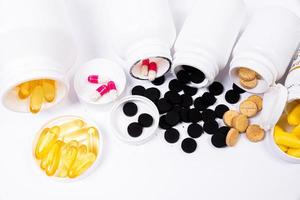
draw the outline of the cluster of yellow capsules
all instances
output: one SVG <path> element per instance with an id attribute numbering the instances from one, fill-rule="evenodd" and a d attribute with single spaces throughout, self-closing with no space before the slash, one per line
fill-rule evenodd
<path id="1" fill-rule="evenodd" d="M 35 146 L 35 157 L 39 162 L 41 169 L 45 171 L 48 176 L 54 176 L 64 178 L 75 178 L 79 176 L 85 172 L 89 168 L 90 168 L 97 158 L 99 146 L 99 135 L 98 131 L 95 127 L 87 125 L 83 120 L 79 119 L 72 119 L 61 124 L 53 126 L 48 128 L 44 128 L 41 132 Z"/>
<path id="2" fill-rule="evenodd" d="M 29 107 L 31 112 L 34 113 L 38 113 L 41 109 L 42 106 L 44 102 L 50 103 L 53 102 L 56 96 L 56 84 L 54 80 L 46 79 L 42 79 L 40 80 L 34 80 L 26 82 L 23 83 L 17 86 L 19 99 L 23 100 L 29 98 Z"/>
<path id="3" fill-rule="evenodd" d="M 274 139 L 276 143 L 282 151 L 283 151 L 289 155 L 295 157 L 300 158 L 300 102 L 295 102 L 290 111 L 286 114 L 284 114 L 276 125 L 274 129 Z M 291 128 L 290 131 L 287 131 L 287 128 Z"/>

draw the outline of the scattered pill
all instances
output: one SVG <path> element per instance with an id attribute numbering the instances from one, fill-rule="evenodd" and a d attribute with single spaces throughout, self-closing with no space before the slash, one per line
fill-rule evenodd
<path id="1" fill-rule="evenodd" d="M 158 100 L 157 104 L 156 104 L 160 114 L 163 114 L 171 110 L 172 109 L 172 105 L 164 98 L 162 98 Z"/>
<path id="2" fill-rule="evenodd" d="M 184 85 L 183 88 L 184 93 L 188 95 L 193 96 L 197 93 L 198 89 L 194 87 L 189 87 L 191 86 Z"/>
<path id="3" fill-rule="evenodd" d="M 248 101 L 249 100 L 255 103 L 258 109 L 258 111 L 261 111 L 262 110 L 263 100 L 260 96 L 256 95 L 250 95 L 252 96 L 248 97 Z"/>
<path id="4" fill-rule="evenodd" d="M 249 121 L 246 115 L 242 114 L 238 114 L 240 115 L 233 117 L 232 122 L 232 126 L 240 132 L 245 132 L 249 125 Z"/>
<path id="5" fill-rule="evenodd" d="M 166 119 L 166 115 L 161 115 L 163 116 L 160 116 L 159 123 L 159 127 L 162 129 L 166 129 L 164 130 L 171 128 L 171 127 L 168 123 L 167 125 Z"/>
<path id="6" fill-rule="evenodd" d="M 166 116 L 165 120 L 167 124 L 173 127 L 173 126 L 177 125 L 180 121 L 180 117 L 178 112 L 174 111 L 169 111 L 166 115 Z"/>
<path id="7" fill-rule="evenodd" d="M 239 139 L 240 135 L 239 131 L 234 128 L 231 128 L 227 134 L 226 138 L 226 142 L 227 146 L 233 147 L 234 146 L 235 146 Z"/>
<path id="8" fill-rule="evenodd" d="M 216 117 L 222 119 L 225 113 L 225 112 L 229 111 L 229 110 L 228 106 L 224 105 L 225 104 L 221 104 L 217 106 L 216 105 L 215 112 Z"/>
<path id="9" fill-rule="evenodd" d="M 211 93 L 209 92 L 205 92 L 204 94 L 203 92 L 202 99 L 203 103 L 208 107 L 215 104 L 216 100 L 217 100 L 215 96 Z"/>
<path id="10" fill-rule="evenodd" d="M 138 137 L 142 134 L 143 130 L 143 128 L 139 123 L 135 122 L 134 122 L 130 124 L 129 124 L 127 128 L 127 130 L 128 134 L 132 137 Z"/>
<path id="11" fill-rule="evenodd" d="M 198 110 L 194 108 L 195 109 L 189 109 L 188 112 L 188 120 L 193 123 L 196 123 L 200 121 L 201 119 L 202 121 L 202 115 Z"/>
<path id="12" fill-rule="evenodd" d="M 165 140 L 169 143 L 176 143 L 179 139 L 180 135 L 177 129 L 173 128 L 169 128 L 171 129 L 167 129 L 164 134 L 164 136 Z"/>
<path id="13" fill-rule="evenodd" d="M 123 111 L 125 115 L 131 117 L 137 114 L 138 109 L 136 104 L 132 102 L 126 102 L 123 107 Z"/>
<path id="14" fill-rule="evenodd" d="M 93 84 L 106 83 L 109 81 L 109 78 L 103 76 L 93 75 L 89 75 L 87 81 L 88 79 L 88 82 Z"/>
<path id="15" fill-rule="evenodd" d="M 141 127 L 149 127 L 153 124 L 153 120 L 152 116 L 146 113 L 144 113 L 140 115 L 138 119 L 139 124 L 143 126 Z"/>
<path id="16" fill-rule="evenodd" d="M 148 76 L 148 69 L 150 62 L 150 60 L 149 59 L 146 59 L 142 60 L 141 70 L 141 74 L 145 76 Z"/>
<path id="17" fill-rule="evenodd" d="M 250 124 L 246 131 L 246 136 L 249 140 L 249 141 L 253 142 L 257 142 L 262 140 L 263 138 L 264 140 L 265 135 L 265 131 L 258 125 L 252 124 L 251 126 Z"/>
<path id="18" fill-rule="evenodd" d="M 162 77 L 159 77 L 152 81 L 152 85 L 153 84 L 157 86 L 162 85 L 165 81 L 165 76 L 160 76 Z"/>
<path id="19" fill-rule="evenodd" d="M 109 93 L 110 96 L 112 100 L 113 100 L 117 99 L 118 95 L 117 89 L 115 84 L 114 81 L 109 81 L 107 84 L 108 89 Z"/>
<path id="20" fill-rule="evenodd" d="M 225 99 L 228 103 L 233 104 L 237 103 L 240 99 L 240 95 L 237 91 L 233 90 L 228 90 L 225 95 Z"/>
<path id="21" fill-rule="evenodd" d="M 225 135 L 227 135 L 229 131 L 231 128 L 227 126 L 223 126 L 219 128 L 217 132 L 217 133 Z"/>
<path id="22" fill-rule="evenodd" d="M 208 134 L 213 135 L 211 134 L 216 134 L 218 131 L 219 126 L 217 122 L 215 121 L 207 121 L 209 122 L 205 122 L 203 126 L 203 130 Z"/>
<path id="23" fill-rule="evenodd" d="M 226 143 L 226 139 L 227 135 L 217 133 L 217 134 L 212 135 L 211 140 L 212 145 L 216 147 L 217 148 L 222 148 L 227 146 Z"/>
<path id="24" fill-rule="evenodd" d="M 176 105 L 180 104 L 182 100 L 181 97 L 177 92 L 173 91 L 170 91 L 166 92 L 164 96 L 168 102 L 172 104 L 172 105 Z"/>
<path id="25" fill-rule="evenodd" d="M 148 73 L 148 77 L 149 81 L 154 81 L 156 77 L 157 73 L 157 64 L 154 62 L 150 62 L 148 68 L 149 69 Z"/>
<path id="26" fill-rule="evenodd" d="M 105 95 L 109 93 L 109 90 L 107 86 L 106 85 L 103 85 L 99 86 L 91 96 L 91 100 L 94 101 L 100 100 L 98 99 Z"/>
<path id="27" fill-rule="evenodd" d="M 205 109 L 204 111 L 203 109 L 202 115 L 203 121 L 206 122 L 215 120 L 216 116 L 214 111 L 210 109 Z"/>
<path id="28" fill-rule="evenodd" d="M 189 125 L 187 131 L 189 136 L 193 138 L 198 138 L 203 134 L 203 130 L 202 126 L 196 123 L 193 123 Z"/>
<path id="29" fill-rule="evenodd" d="M 186 123 L 190 122 L 189 119 L 188 113 L 189 113 L 188 109 L 182 108 L 184 109 L 181 109 L 179 113 L 181 121 Z"/>
<path id="30" fill-rule="evenodd" d="M 135 86 L 132 90 L 132 95 L 135 95 L 144 96 L 145 92 L 145 88 L 143 86 L 139 85 Z"/>
<path id="31" fill-rule="evenodd" d="M 208 88 L 209 92 L 214 95 L 217 96 L 223 93 L 224 89 L 223 85 L 219 82 L 213 82 Z"/>
<path id="32" fill-rule="evenodd" d="M 203 98 L 204 97 L 197 97 L 194 101 L 194 107 L 199 110 L 202 111 L 208 107 L 207 103 L 206 102 Z"/>
<path id="33" fill-rule="evenodd" d="M 248 117 L 253 117 L 257 114 L 258 110 L 256 103 L 253 103 L 255 102 L 248 100 L 246 100 L 242 102 L 239 107 L 240 112 Z"/>
<path id="34" fill-rule="evenodd" d="M 161 94 L 159 90 L 156 88 L 153 87 L 146 89 L 144 95 L 145 97 L 149 99 L 155 103 L 159 100 Z"/>
<path id="35" fill-rule="evenodd" d="M 233 82 L 232 88 L 233 90 L 240 94 L 242 94 L 246 92 L 246 91 L 235 84 Z"/>
<path id="36" fill-rule="evenodd" d="M 197 144 L 195 140 L 191 138 L 186 138 L 182 141 L 181 146 L 182 150 L 186 153 L 192 153 L 196 150 L 197 146 Z"/>
<path id="37" fill-rule="evenodd" d="M 236 111 L 234 110 L 230 110 L 226 112 L 225 112 L 223 116 L 223 120 L 226 125 L 230 127 L 234 126 L 232 124 L 232 119 L 240 114 Z"/>
<path id="38" fill-rule="evenodd" d="M 198 84 L 203 82 L 205 78 L 205 76 L 203 72 L 195 68 L 190 67 L 190 68 L 187 70 L 191 72 L 190 77 L 191 82 Z"/>
<path id="39" fill-rule="evenodd" d="M 183 86 L 184 86 L 181 82 L 176 79 L 174 79 L 170 81 L 169 84 L 169 89 L 172 91 L 179 92 L 183 90 Z"/>
<path id="40" fill-rule="evenodd" d="M 179 97 L 181 97 L 181 106 L 185 108 L 190 108 L 190 107 L 193 103 L 193 98 L 191 96 L 184 94 L 183 94 Z"/>

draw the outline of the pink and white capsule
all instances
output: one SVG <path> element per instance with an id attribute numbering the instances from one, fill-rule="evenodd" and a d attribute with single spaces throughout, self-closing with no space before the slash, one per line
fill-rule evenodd
<path id="1" fill-rule="evenodd" d="M 107 84 L 107 85 L 111 99 L 114 100 L 118 97 L 118 94 L 116 86 L 114 82 L 115 81 L 109 81 Z"/>
<path id="2" fill-rule="evenodd" d="M 153 62 L 149 63 L 148 80 L 149 79 L 151 81 L 155 80 L 157 73 L 157 64 L 154 62 Z"/>
<path id="3" fill-rule="evenodd" d="M 109 81 L 107 77 L 95 75 L 89 75 L 88 78 L 88 82 L 93 84 L 106 83 Z"/>
<path id="4" fill-rule="evenodd" d="M 109 92 L 108 86 L 106 85 L 101 85 L 101 86 L 97 88 L 95 92 L 91 95 L 91 100 L 96 101 L 103 96 Z"/>
<path id="5" fill-rule="evenodd" d="M 142 60 L 142 62 L 141 71 L 142 75 L 147 76 L 148 74 L 148 68 L 150 61 L 149 59 L 146 59 Z"/>

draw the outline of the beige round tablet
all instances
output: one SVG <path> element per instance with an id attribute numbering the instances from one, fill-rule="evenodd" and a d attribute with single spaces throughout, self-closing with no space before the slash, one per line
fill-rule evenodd
<path id="1" fill-rule="evenodd" d="M 256 87 L 258 82 L 256 78 L 250 81 L 247 81 L 240 79 L 240 83 L 244 88 L 248 89 L 252 89 Z"/>
<path id="2" fill-rule="evenodd" d="M 258 111 L 261 111 L 262 109 L 263 101 L 262 97 L 261 97 L 257 95 L 253 95 L 249 97 L 248 96 L 248 100 L 249 100 L 255 103 L 258 109 Z"/>
<path id="3" fill-rule="evenodd" d="M 227 145 L 233 147 L 231 146 L 235 146 L 239 139 L 240 135 L 239 131 L 237 129 L 233 128 L 231 128 L 228 133 L 226 137 L 226 143 Z"/>
<path id="4" fill-rule="evenodd" d="M 252 124 L 254 125 L 251 125 L 247 128 L 246 132 L 246 136 L 249 140 L 249 141 L 253 142 L 257 142 L 263 140 L 265 136 L 265 131 L 258 125 Z"/>
<path id="5" fill-rule="evenodd" d="M 232 126 L 240 132 L 245 132 L 249 124 L 249 121 L 247 116 L 243 114 L 240 114 L 240 115 L 233 117 L 232 122 Z"/>
<path id="6" fill-rule="evenodd" d="M 239 78 L 246 81 L 250 81 L 256 78 L 256 72 L 250 69 L 244 67 L 240 67 L 242 68 L 239 68 L 238 73 Z"/>
<path id="7" fill-rule="evenodd" d="M 223 116 L 223 120 L 226 125 L 230 127 L 232 127 L 232 120 L 234 117 L 239 115 L 239 112 L 238 112 L 234 110 L 230 110 L 226 112 L 225 112 Z"/>
<path id="8" fill-rule="evenodd" d="M 248 117 L 252 117 L 256 115 L 258 111 L 257 105 L 253 102 L 249 100 L 246 100 L 242 102 L 239 107 L 241 113 L 247 116 Z"/>

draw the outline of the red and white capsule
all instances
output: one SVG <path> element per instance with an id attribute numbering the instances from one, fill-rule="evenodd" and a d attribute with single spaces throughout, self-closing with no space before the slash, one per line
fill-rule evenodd
<path id="1" fill-rule="evenodd" d="M 148 69 L 150 61 L 149 59 L 144 59 L 143 61 L 142 59 L 141 73 L 142 75 L 147 76 L 148 74 Z"/>
<path id="2" fill-rule="evenodd" d="M 109 93 L 109 91 L 108 86 L 103 84 L 104 85 L 102 85 L 95 90 L 95 91 L 91 96 L 91 100 L 96 101 L 102 97 L 103 96 Z"/>
<path id="3" fill-rule="evenodd" d="M 155 80 L 157 73 L 157 64 L 154 62 L 153 62 L 149 63 L 149 65 L 148 70 L 149 68 L 148 75 L 148 80 L 152 81 Z"/>
<path id="4" fill-rule="evenodd" d="M 114 81 L 110 81 L 107 83 L 108 91 L 109 89 L 109 94 L 112 100 L 118 99 L 117 98 L 118 96 L 118 92 Z"/>
<path id="5" fill-rule="evenodd" d="M 88 82 L 93 84 L 106 83 L 109 81 L 107 77 L 96 75 L 89 75 L 88 78 Z"/>

